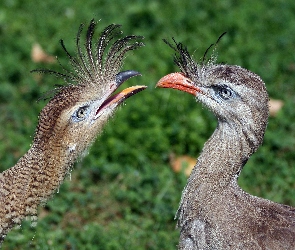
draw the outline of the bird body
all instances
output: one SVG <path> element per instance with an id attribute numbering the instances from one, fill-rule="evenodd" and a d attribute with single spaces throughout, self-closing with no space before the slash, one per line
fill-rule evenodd
<path id="1" fill-rule="evenodd" d="M 179 249 L 191 250 L 200 249 L 295 249 L 295 208 L 250 195 L 241 189 L 238 185 L 237 179 L 246 162 L 262 143 L 268 119 L 268 95 L 264 83 L 259 76 L 238 66 L 215 64 L 216 59 L 212 56 L 208 62 L 197 63 L 192 59 L 187 50 L 182 44 L 176 42 L 176 46 L 168 43 L 178 54 L 175 58 L 175 62 L 181 68 L 181 73 L 173 73 L 163 77 L 157 84 L 158 87 L 178 89 L 194 95 L 198 101 L 213 112 L 218 120 L 217 128 L 204 146 L 202 151 L 183 191 L 181 201 L 177 212 L 178 224 L 180 231 Z"/>
<path id="2" fill-rule="evenodd" d="M 119 34 L 119 25 L 110 25 L 104 29 L 93 50 L 92 41 L 96 24 L 92 19 L 88 28 L 85 43 L 86 47 L 83 51 L 80 45 L 81 25 L 77 37 L 77 57 L 72 57 L 61 42 L 69 58 L 74 71 L 68 71 L 64 74 L 47 70 L 42 70 L 65 78 L 68 84 L 56 89 L 56 93 L 40 113 L 37 127 L 32 145 L 28 152 L 14 166 L 0 174 L 0 243 L 4 240 L 5 236 L 14 225 L 20 224 L 25 217 L 31 216 L 33 220 L 37 220 L 37 206 L 47 201 L 59 187 L 75 161 L 84 154 L 101 131 L 106 122 L 113 114 L 119 104 L 132 95 L 146 88 L 146 86 L 132 86 L 114 95 L 114 91 L 125 81 L 132 77 L 141 74 L 131 70 L 119 72 L 123 62 L 126 52 L 144 45 L 140 42 L 136 42 L 143 37 L 133 36 L 128 36 L 120 38 L 110 45 L 115 36 Z M 109 51 L 105 52 L 109 45 Z"/>

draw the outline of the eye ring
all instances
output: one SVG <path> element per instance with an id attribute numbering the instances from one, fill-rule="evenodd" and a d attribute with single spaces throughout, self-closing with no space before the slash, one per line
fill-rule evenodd
<path id="1" fill-rule="evenodd" d="M 87 105 L 85 106 L 79 107 L 77 111 L 73 114 L 73 117 L 74 121 L 81 121 L 87 118 L 87 117 L 89 113 L 89 105 Z"/>
<path id="2" fill-rule="evenodd" d="M 224 100 L 226 100 L 236 97 L 236 93 L 229 87 L 225 85 L 215 85 L 214 87 L 213 85 L 213 89 L 215 93 L 215 95 L 219 98 L 220 98 Z"/>
<path id="3" fill-rule="evenodd" d="M 232 91 L 230 89 L 222 87 L 222 88 L 219 89 L 219 95 L 224 99 L 228 99 L 232 97 Z"/>

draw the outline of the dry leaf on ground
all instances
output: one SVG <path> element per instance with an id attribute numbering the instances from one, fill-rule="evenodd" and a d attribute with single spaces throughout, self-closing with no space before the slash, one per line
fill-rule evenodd
<path id="1" fill-rule="evenodd" d="M 283 107 L 284 103 L 282 100 L 270 99 L 269 104 L 269 106 L 270 116 L 274 116 L 273 117 L 277 115 L 277 114 L 281 109 Z"/>
<path id="2" fill-rule="evenodd" d="M 31 55 L 32 61 L 35 62 L 40 63 L 38 62 L 49 63 L 54 63 L 56 60 L 57 59 L 53 56 L 47 54 L 38 43 L 35 43 L 32 48 Z"/>

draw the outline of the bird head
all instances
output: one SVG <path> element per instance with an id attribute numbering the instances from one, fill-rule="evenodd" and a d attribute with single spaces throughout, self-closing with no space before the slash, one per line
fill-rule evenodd
<path id="1" fill-rule="evenodd" d="M 226 127 L 229 132 L 233 129 L 244 134 L 251 145 L 252 150 L 256 150 L 262 142 L 268 119 L 268 95 L 264 83 L 259 76 L 245 69 L 238 66 L 220 64 L 216 64 L 216 58 L 214 54 L 205 62 L 204 57 L 202 63 L 196 63 L 192 58 L 186 48 L 180 43 L 171 44 L 166 41 L 177 53 L 174 60 L 182 72 L 172 73 L 161 78 L 157 84 L 157 87 L 177 89 L 194 95 L 196 99 L 213 112 L 217 118 L 220 126 Z"/>
<path id="2" fill-rule="evenodd" d="M 143 46 L 143 43 L 136 41 L 144 37 L 134 36 L 127 36 L 114 41 L 114 37 L 121 33 L 119 29 L 120 26 L 112 24 L 105 28 L 93 49 L 92 44 L 96 23 L 92 20 L 88 28 L 86 35 L 85 48 L 80 47 L 80 38 L 83 26 L 80 26 L 77 37 L 77 56 L 72 56 L 66 49 L 62 40 L 61 43 L 68 57 L 73 70 L 71 71 L 64 69 L 65 73 L 62 73 L 49 70 L 37 70 L 37 71 L 52 73 L 66 80 L 66 85 L 57 88 L 55 94 L 41 112 L 39 116 L 39 121 L 34 140 L 35 145 L 45 145 L 53 150 L 57 150 L 62 154 L 68 156 L 73 161 L 85 151 L 89 147 L 103 127 L 103 126 L 112 115 L 120 103 L 129 97 L 143 90 L 147 86 L 135 86 L 127 88 L 116 94 L 113 94 L 121 84 L 130 78 L 141 74 L 132 70 L 119 72 L 127 52 Z"/>

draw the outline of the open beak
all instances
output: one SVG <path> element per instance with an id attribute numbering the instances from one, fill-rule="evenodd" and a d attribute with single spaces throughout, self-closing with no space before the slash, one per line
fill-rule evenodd
<path id="1" fill-rule="evenodd" d="M 141 85 L 137 85 L 135 86 L 134 86 L 127 88 L 116 94 L 111 96 L 101 105 L 100 109 L 105 105 L 110 105 L 115 103 L 119 104 L 131 96 L 147 88 L 147 86 Z"/>
<path id="2" fill-rule="evenodd" d="M 176 73 L 172 73 L 165 76 L 159 80 L 156 86 L 157 87 L 166 88 L 170 88 L 175 89 L 189 93 L 195 96 L 197 95 L 195 94 L 202 92 L 200 88 L 196 87 L 194 84 L 188 77 L 184 76 L 184 74 L 178 72 Z"/>
<path id="3" fill-rule="evenodd" d="M 141 85 L 136 85 L 138 86 L 133 86 L 125 89 L 118 93 L 114 95 L 110 95 L 101 105 L 96 112 L 96 116 L 102 109 L 113 104 L 118 105 L 131 96 L 147 88 L 147 86 Z M 131 70 L 127 70 L 129 71 L 124 71 L 117 74 L 116 79 L 116 85 L 113 91 L 114 91 L 124 82 L 130 78 L 138 75 L 142 75 L 139 72 Z"/>

